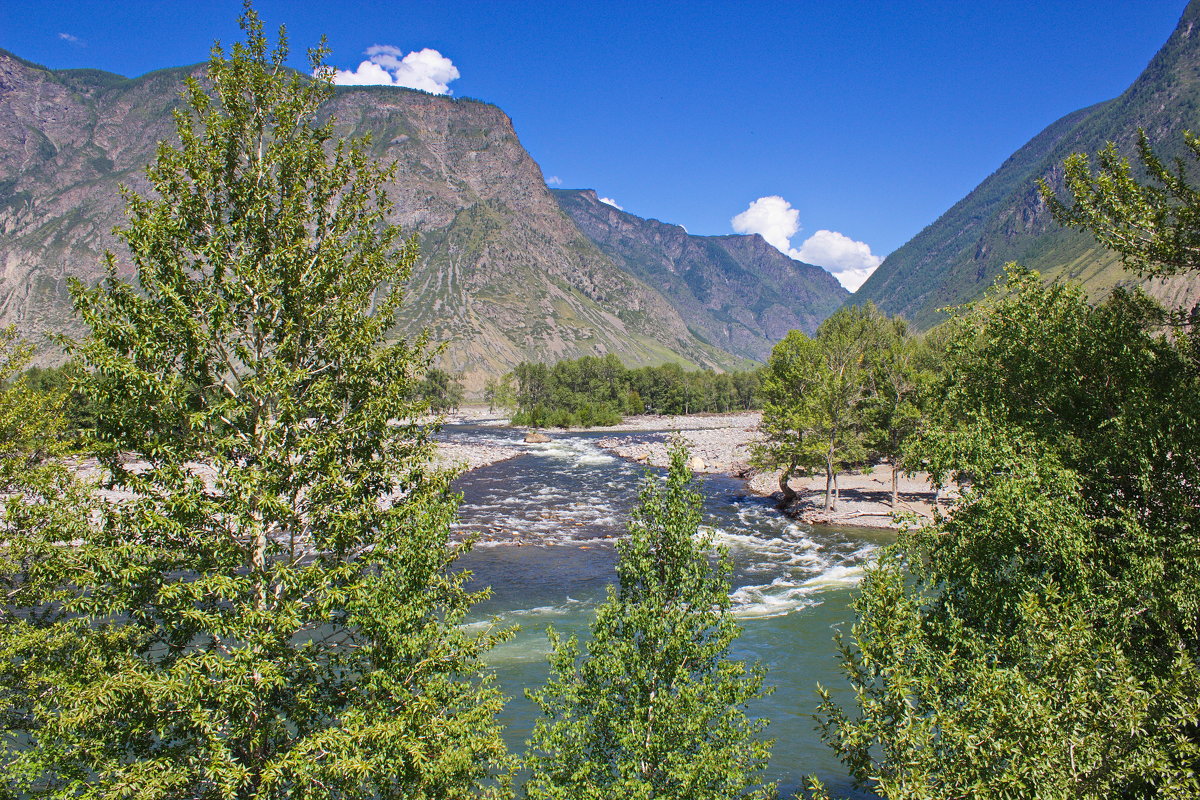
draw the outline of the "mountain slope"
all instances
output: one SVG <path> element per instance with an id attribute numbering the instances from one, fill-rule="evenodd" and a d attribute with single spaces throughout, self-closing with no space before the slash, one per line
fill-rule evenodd
<path id="1" fill-rule="evenodd" d="M 1041 270 L 1048 278 L 1068 277 L 1081 282 L 1095 296 L 1119 284 L 1135 282 L 1137 278 L 1121 268 L 1116 255 L 1099 246 L 1088 233 L 1058 227 L 1037 192 L 1037 180 L 1042 177 L 1061 190 L 1061 164 L 1073 152 L 1095 153 L 1111 140 L 1128 156 L 1134 156 L 1138 127 L 1145 129 L 1157 151 L 1169 158 L 1182 154 L 1182 131 L 1200 125 L 1200 0 L 1191 0 L 1174 32 L 1137 80 L 1120 97 L 1068 114 L 1039 133 L 967 196 L 898 250 L 892 253 L 851 299 L 857 304 L 870 299 L 890 313 L 902 313 L 923 327 L 941 320 L 938 308 L 969 302 L 982 294 L 1010 260 Z M 1197 296 L 1200 284 L 1196 279 L 1147 282 L 1150 292 L 1176 303 Z"/>
<path id="2" fill-rule="evenodd" d="M 613 352 L 632 365 L 675 361 L 689 365 L 729 367 L 741 360 L 697 339 L 672 306 L 658 292 L 618 268 L 565 216 L 547 189 L 539 167 L 523 149 L 507 116 L 495 106 L 390 87 L 341 87 L 322 111 L 336 115 L 340 136 L 371 134 L 375 156 L 400 166 L 387 191 L 396 203 L 393 219 L 420 236 L 423 256 L 410 284 L 411 298 L 397 324 L 405 334 L 429 326 L 436 340 L 449 343 L 441 364 L 464 375 L 471 390 L 521 360 L 547 360 Z M 0 324 L 16 323 L 23 334 L 36 338 L 46 332 L 81 333 L 66 293 L 67 278 L 99 279 L 102 251 L 110 248 L 126 264 L 111 229 L 122 221 L 124 205 L 116 189 L 121 182 L 142 193 L 148 190 L 141 170 L 152 159 L 157 141 L 175 139 L 171 117 L 182 78 L 200 67 L 170 69 L 131 79 L 94 70 L 49 71 L 0 50 Z"/>
<path id="3" fill-rule="evenodd" d="M 638 217 L 601 202 L 593 190 L 553 190 L 560 205 L 590 239 L 620 267 L 659 290 L 700 337 L 726 351 L 764 362 L 773 346 L 792 328 L 810 333 L 850 295 L 826 270 L 786 257 L 758 235 L 691 236 L 681 227 Z"/>

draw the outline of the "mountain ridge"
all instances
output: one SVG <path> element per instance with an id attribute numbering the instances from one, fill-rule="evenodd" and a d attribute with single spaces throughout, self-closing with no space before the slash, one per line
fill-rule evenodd
<path id="1" fill-rule="evenodd" d="M 616 267 L 569 219 L 551 196 L 540 168 L 521 146 L 508 115 L 492 104 L 392 87 L 339 87 L 320 113 L 335 115 L 337 136 L 372 135 L 371 154 L 399 165 L 398 177 L 385 188 L 396 206 L 390 220 L 419 235 L 423 254 L 410 283 L 410 300 L 396 323 L 398 334 L 429 327 L 435 340 L 448 342 L 439 363 L 464 376 L 470 390 L 522 360 L 551 360 L 612 352 L 631 365 L 677 362 L 689 366 L 733 368 L 744 361 L 695 337 L 679 314 L 656 290 Z M 110 229 L 124 220 L 118 182 L 144 195 L 149 189 L 142 172 L 159 141 L 175 139 L 171 110 L 177 106 L 181 77 L 202 72 L 203 65 L 169 68 L 131 79 L 98 70 L 48 70 L 4 51 L 0 55 L 0 324 L 15 323 L 22 334 L 40 339 L 44 333 L 82 334 L 67 297 L 67 278 L 99 279 L 103 250 L 113 250 L 126 278 L 129 264 Z"/>
<path id="2" fill-rule="evenodd" d="M 1055 189 L 1062 191 L 1062 161 L 1073 152 L 1096 153 L 1111 139 L 1125 156 L 1134 157 L 1138 127 L 1145 129 L 1157 152 L 1169 159 L 1182 154 L 1182 130 L 1200 123 L 1200 0 L 1190 0 L 1171 35 L 1134 82 L 1120 96 L 1071 112 L 1056 120 L 1019 148 L 979 185 L 909 241 L 889 255 L 848 302 L 874 302 L 889 313 L 904 314 L 920 327 L 929 327 L 943 318 L 939 308 L 964 304 L 982 295 L 1010 260 L 1041 271 L 1048 279 L 1065 278 L 1080 281 L 1093 296 L 1100 296 L 1119 285 L 1143 285 L 1152 295 L 1170 303 L 1184 303 L 1200 297 L 1200 279 L 1140 280 L 1122 268 L 1116 255 L 1097 244 L 1087 232 L 1061 228 L 1054 222 L 1037 189 L 1037 180 L 1044 177 Z"/>
<path id="3" fill-rule="evenodd" d="M 849 297 L 849 293 L 825 269 L 789 258 L 765 241 L 759 234 L 692 235 L 681 226 L 631 214 L 601 201 L 594 189 L 572 190 L 554 189 L 553 194 L 561 207 L 593 242 L 621 268 L 658 289 L 688 323 L 690 327 L 706 341 L 735 354 L 765 362 L 773 346 L 793 328 L 810 334 Z"/>

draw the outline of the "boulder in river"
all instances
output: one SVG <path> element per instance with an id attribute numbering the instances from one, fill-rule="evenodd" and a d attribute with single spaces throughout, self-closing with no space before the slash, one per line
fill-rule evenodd
<path id="1" fill-rule="evenodd" d="M 700 456 L 692 456 L 689 460 L 687 465 L 689 470 L 693 472 L 701 472 L 705 471 L 706 467 L 705 461 Z"/>
<path id="2" fill-rule="evenodd" d="M 551 438 L 545 434 L 537 431 L 530 431 L 524 438 L 524 443 L 547 443 L 551 441 Z"/>

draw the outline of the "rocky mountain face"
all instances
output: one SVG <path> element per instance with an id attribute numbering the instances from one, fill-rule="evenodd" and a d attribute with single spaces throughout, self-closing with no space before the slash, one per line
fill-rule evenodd
<path id="1" fill-rule="evenodd" d="M 441 366 L 464 375 L 469 390 L 525 359 L 546 361 L 612 352 L 631 365 L 676 361 L 688 366 L 733 367 L 743 360 L 697 338 L 676 310 L 659 292 L 614 265 L 557 206 L 537 165 L 519 143 L 508 116 L 492 105 L 391 87 L 340 87 L 324 111 L 335 115 L 340 136 L 370 134 L 376 156 L 399 164 L 396 180 L 387 189 L 396 204 L 394 220 L 420 236 L 422 258 L 410 285 L 410 299 L 397 325 L 402 334 L 429 327 L 435 340 L 448 343 Z M 200 67 L 169 69 L 133 79 L 93 70 L 48 70 L 0 51 L 0 324 L 15 323 L 23 334 L 39 341 L 45 333 L 81 334 L 67 295 L 67 278 L 99 279 L 103 252 L 112 249 L 119 265 L 128 263 L 110 230 L 124 219 L 120 183 L 142 194 L 149 191 L 142 173 L 160 140 L 175 139 L 171 111 L 177 105 L 181 79 Z"/>
<path id="2" fill-rule="evenodd" d="M 1058 227 L 1038 193 L 1037 179 L 1044 178 L 1061 191 L 1063 159 L 1075 152 L 1094 154 L 1110 140 L 1136 165 L 1137 129 L 1144 129 L 1158 153 L 1169 159 L 1183 154 L 1182 130 L 1200 130 L 1200 0 L 1190 1 L 1175 31 L 1138 79 L 1119 97 L 1072 113 L 1053 123 L 1010 157 L 996 172 L 919 234 L 889 256 L 851 299 L 856 303 L 871 300 L 890 313 L 901 313 L 925 328 L 943 319 L 938 309 L 977 299 L 994 281 L 1009 260 L 1040 270 L 1048 279 L 1063 277 L 1081 282 L 1096 297 L 1117 286 L 1140 282 L 1122 268 L 1116 255 L 1098 245 L 1088 233 Z M 1150 293 L 1169 303 L 1180 304 L 1200 299 L 1200 280 L 1194 277 L 1142 282 Z"/>
<path id="3" fill-rule="evenodd" d="M 790 330 L 799 329 L 811 334 L 821 322 L 843 304 L 849 293 L 824 269 L 788 258 L 757 235 L 693 236 L 680 226 L 635 216 L 600 201 L 593 190 L 553 190 L 559 204 L 585 234 L 621 268 L 659 290 L 700 338 L 722 349 L 754 360 L 765 361 L 772 347 Z"/>

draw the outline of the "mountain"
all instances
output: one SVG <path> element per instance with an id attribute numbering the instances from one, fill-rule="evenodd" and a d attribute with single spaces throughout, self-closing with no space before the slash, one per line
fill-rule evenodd
<path id="1" fill-rule="evenodd" d="M 821 322 L 843 304 L 849 293 L 822 268 L 793 260 L 767 243 L 760 235 L 693 236 L 680 226 L 635 216 L 600 201 L 594 190 L 553 190 L 558 203 L 588 237 L 621 268 L 659 290 L 686 321 L 698 337 L 729 352 L 764 362 L 773 346 L 790 330 L 799 329 L 811 334 Z"/>
<path id="2" fill-rule="evenodd" d="M 656 290 L 614 265 L 561 210 L 545 184 L 541 170 L 519 143 L 510 119 L 494 105 L 391 87 L 340 87 L 322 112 L 335 114 L 339 136 L 370 134 L 375 157 L 398 163 L 397 177 L 386 189 L 397 205 L 392 219 L 420 237 L 422 257 L 410 284 L 410 299 L 397 325 L 403 334 L 428 326 L 435 340 L 448 343 L 440 365 L 463 375 L 470 390 L 522 360 L 551 360 L 612 352 L 631 365 L 673 362 L 727 369 L 744 361 L 696 338 L 677 311 Z M 49 70 L 0 50 L 0 325 L 15 323 L 22 334 L 40 341 L 45 333 L 81 334 L 67 294 L 68 277 L 94 281 L 102 275 L 101 256 L 109 248 L 124 265 L 123 248 L 110 231 L 124 220 L 120 183 L 144 194 L 149 190 L 143 172 L 160 140 L 175 140 L 171 111 L 177 106 L 181 80 L 203 67 L 173 68 L 131 79 L 96 70 Z"/>
<path id="3" fill-rule="evenodd" d="M 1122 268 L 1116 255 L 1096 243 L 1089 233 L 1058 227 L 1038 193 L 1037 179 L 1044 178 L 1061 191 L 1063 160 L 1074 152 L 1094 154 L 1112 140 L 1136 164 L 1137 128 L 1144 129 L 1158 153 L 1169 159 L 1183 155 L 1182 130 L 1200 130 L 1200 0 L 1190 1 L 1172 35 L 1135 82 L 1120 97 L 1073 112 L 1056 121 L 1023 146 L 967 196 L 886 259 L 851 299 L 855 304 L 871 300 L 890 313 L 902 313 L 924 328 L 942 319 L 938 309 L 978 298 L 1011 260 L 1039 270 L 1049 278 L 1066 277 L 1080 282 L 1095 297 L 1120 284 L 1143 283 L 1151 293 L 1172 304 L 1200 300 L 1200 278 L 1180 278 L 1142 282 Z"/>

